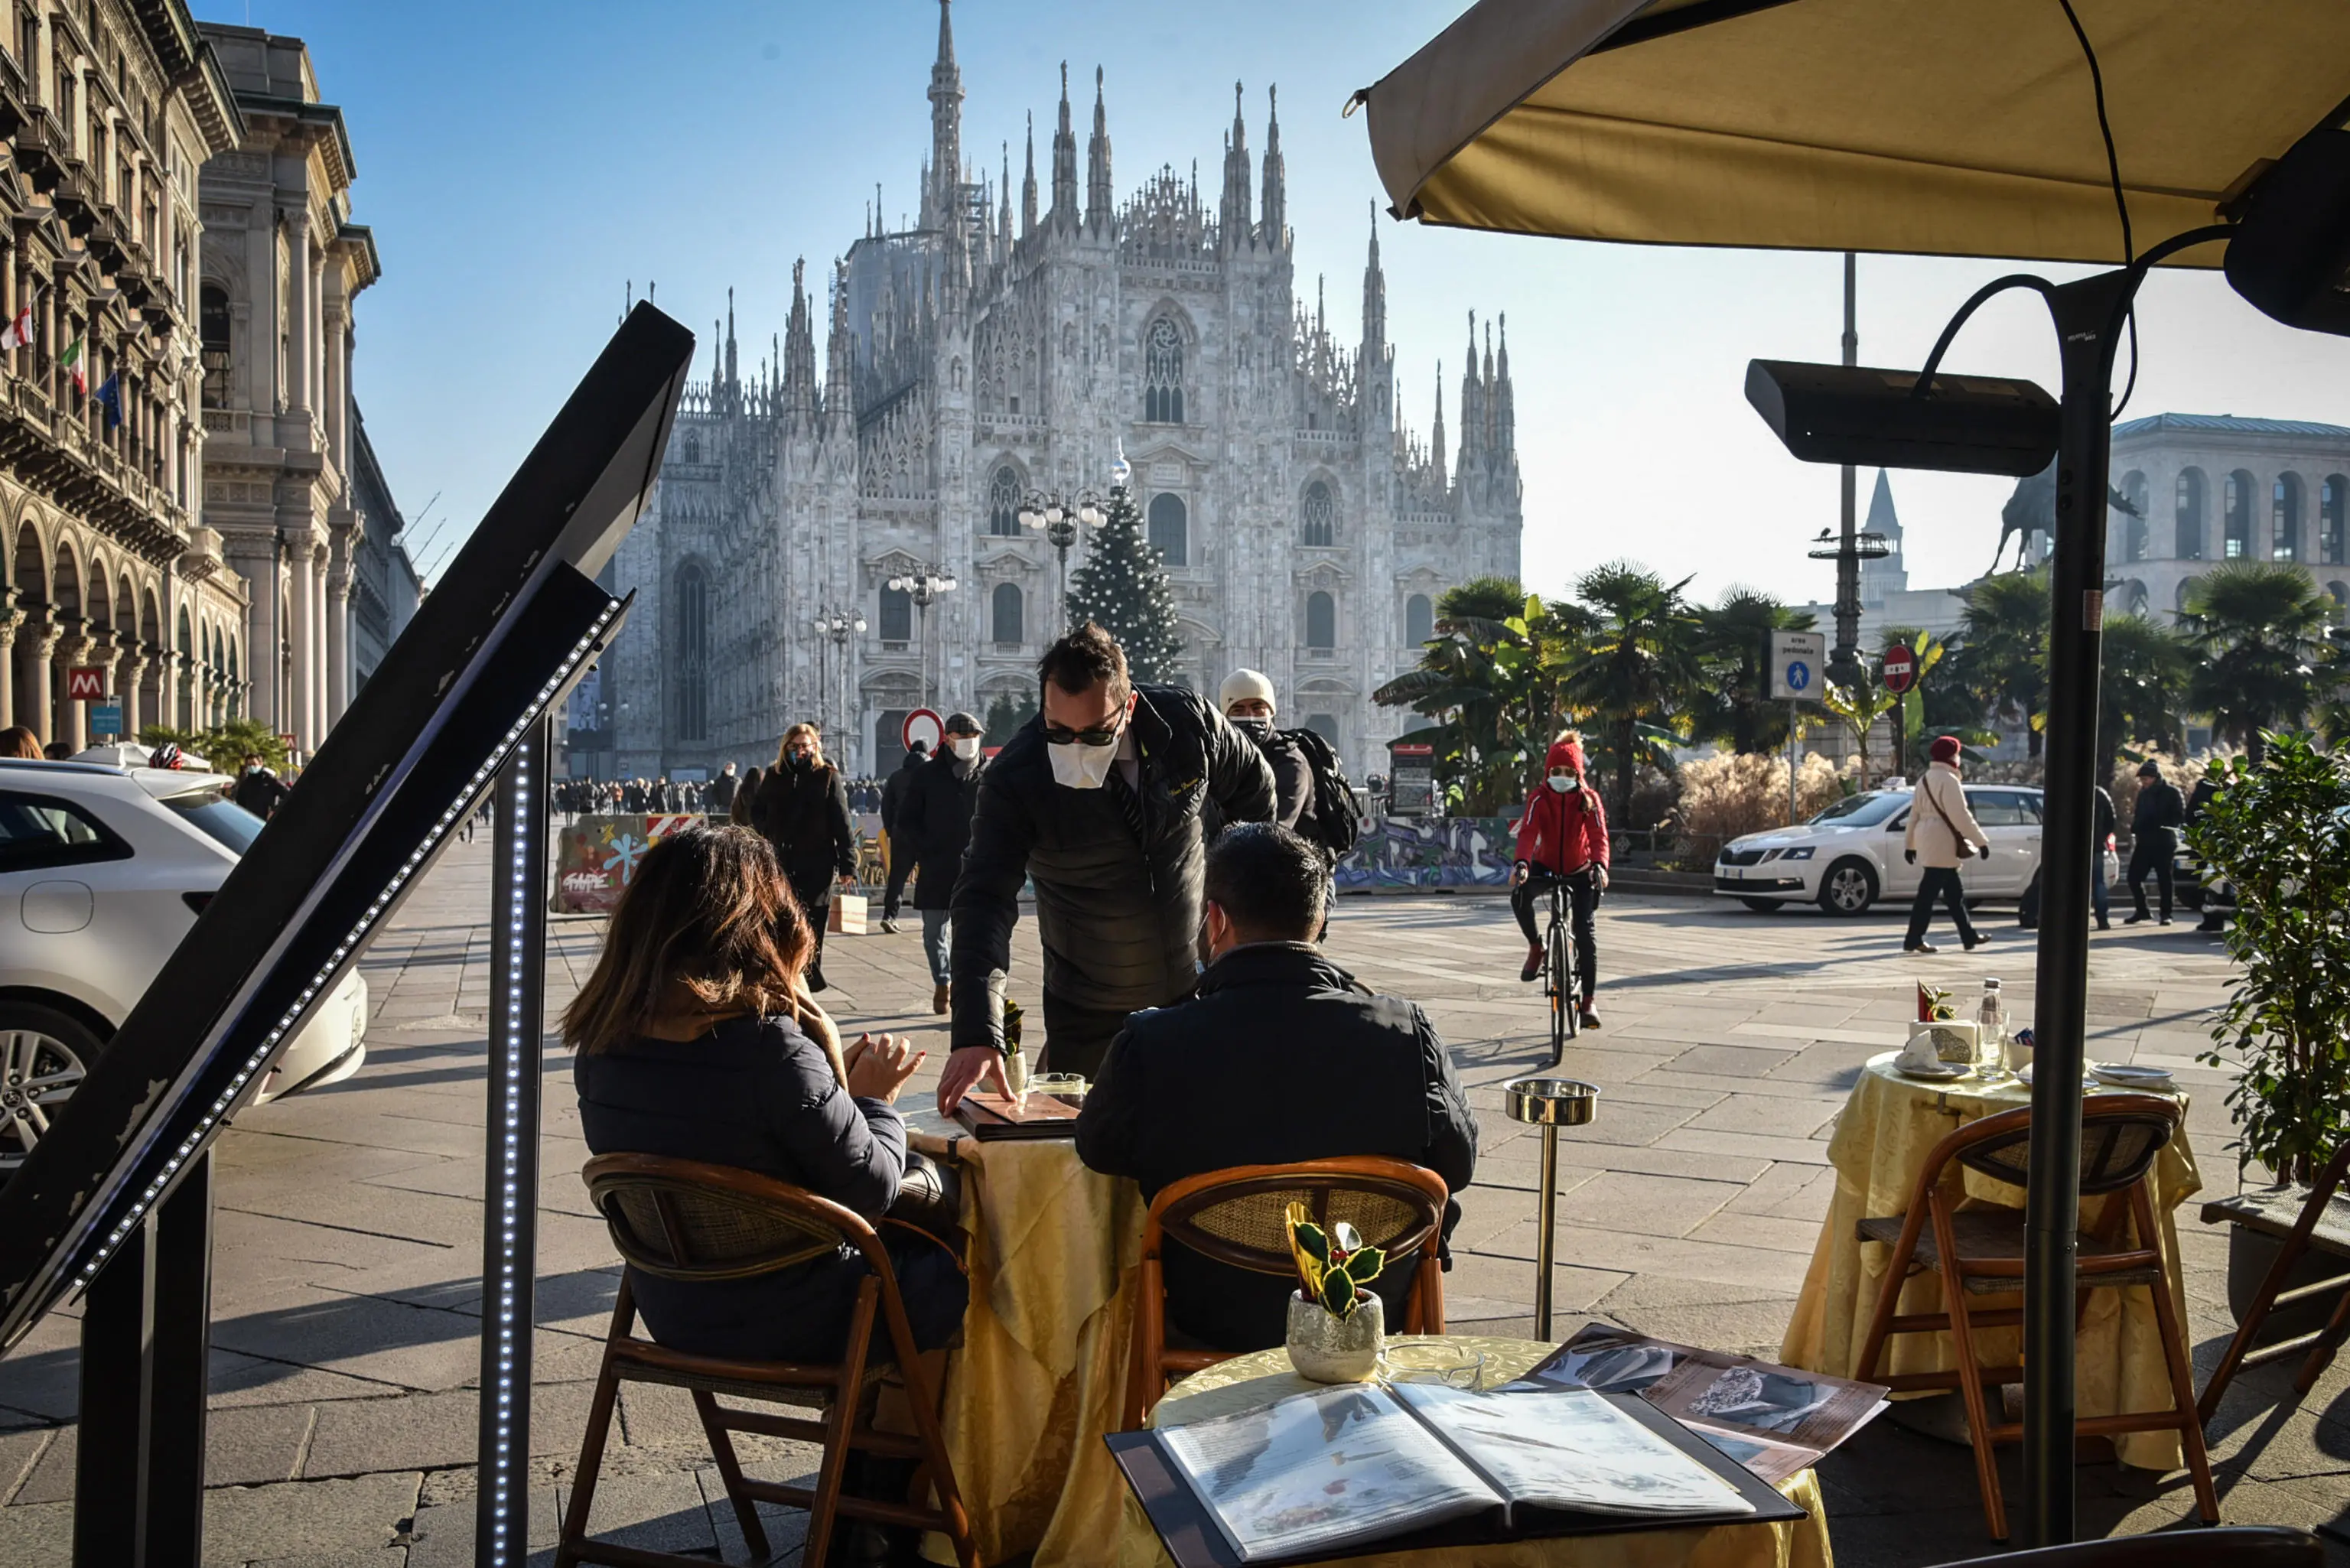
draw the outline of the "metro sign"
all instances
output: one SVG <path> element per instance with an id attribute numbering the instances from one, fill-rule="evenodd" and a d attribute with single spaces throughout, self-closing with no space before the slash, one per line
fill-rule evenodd
<path id="1" fill-rule="evenodd" d="M 107 692 L 106 670 L 102 667 L 69 667 L 67 673 L 67 697 L 68 701 L 104 701 Z"/>

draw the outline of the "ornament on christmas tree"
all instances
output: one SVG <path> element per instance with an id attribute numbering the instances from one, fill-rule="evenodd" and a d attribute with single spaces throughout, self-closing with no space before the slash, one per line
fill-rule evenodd
<path id="1" fill-rule="evenodd" d="M 1072 576 L 1071 614 L 1074 625 L 1091 620 L 1109 633 L 1122 647 L 1135 681 L 1161 684 L 1177 680 L 1185 669 L 1185 645 L 1178 628 L 1176 607 L 1159 553 L 1144 535 L 1141 516 L 1124 481 L 1128 469 L 1121 455 L 1100 528 L 1089 544 L 1087 558 Z"/>

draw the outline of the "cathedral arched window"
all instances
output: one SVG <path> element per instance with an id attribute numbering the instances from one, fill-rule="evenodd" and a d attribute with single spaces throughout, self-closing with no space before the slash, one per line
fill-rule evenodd
<path id="1" fill-rule="evenodd" d="M 1336 605 L 1332 594 L 1318 590 L 1308 595 L 1306 605 L 1306 647 L 1310 652 L 1331 652 L 1336 647 Z"/>
<path id="2" fill-rule="evenodd" d="M 1177 495 L 1162 493 L 1151 500 L 1148 515 L 1148 536 L 1149 545 L 1160 554 L 1164 566 L 1181 567 L 1188 564 L 1188 514 L 1184 502 Z"/>
<path id="3" fill-rule="evenodd" d="M 1150 422 L 1183 423 L 1184 420 L 1182 379 L 1184 348 L 1182 333 L 1171 317 L 1160 317 L 1149 327 L 1145 346 L 1145 421 Z"/>
<path id="4" fill-rule="evenodd" d="M 2319 549 L 2321 560 L 2325 564 L 2341 565 L 2345 560 L 2345 491 L 2350 489 L 2350 479 L 2336 472 L 2322 482 L 2319 506 Z"/>
<path id="5" fill-rule="evenodd" d="M 993 640 L 1000 644 L 1018 644 L 1024 640 L 1024 597 L 1020 587 L 1011 583 L 1002 583 L 993 590 L 991 607 Z"/>
<path id="6" fill-rule="evenodd" d="M 2255 485 L 2252 477 L 2248 472 L 2239 470 L 2230 473 L 2225 480 L 2223 491 L 2224 559 L 2248 559 L 2252 554 L 2251 495 Z"/>
<path id="7" fill-rule="evenodd" d="M 1330 487 L 1326 482 L 1315 480 L 1305 490 L 1301 510 L 1302 519 L 1302 543 L 1308 546 L 1328 546 L 1334 544 L 1334 505 Z"/>
<path id="8" fill-rule="evenodd" d="M 1405 608 L 1405 642 L 1416 646 L 1432 639 L 1434 635 L 1432 604 L 1428 595 L 1417 594 L 1409 597 Z"/>
<path id="9" fill-rule="evenodd" d="M 879 635 L 884 644 L 904 645 L 912 639 L 912 604 L 910 594 L 903 590 L 885 587 L 880 590 L 878 619 Z"/>
<path id="10" fill-rule="evenodd" d="M 680 741 L 699 742 L 707 739 L 711 607 L 710 581 L 702 566 L 690 562 L 680 568 L 675 577 L 677 671 L 676 735 Z"/>
<path id="11" fill-rule="evenodd" d="M 702 452 L 699 432 L 689 431 L 684 434 L 682 441 L 682 461 L 687 463 L 699 463 L 702 460 Z"/>
<path id="12" fill-rule="evenodd" d="M 2303 504 L 2303 485 L 2298 475 L 2285 472 L 2273 481 L 2272 501 L 2272 559 L 2280 562 L 2297 562 L 2303 557 L 2301 539 Z"/>
<path id="13" fill-rule="evenodd" d="M 989 492 L 988 532 L 991 536 L 1014 537 L 1019 533 L 1018 512 L 1020 501 L 1020 485 L 1016 471 L 1008 464 L 996 470 L 991 481 Z"/>
<path id="14" fill-rule="evenodd" d="M 2200 560 L 2205 558 L 2205 514 L 2207 489 L 2205 476 L 2199 469 L 2190 467 L 2181 471 L 2175 485 L 2176 559 Z"/>

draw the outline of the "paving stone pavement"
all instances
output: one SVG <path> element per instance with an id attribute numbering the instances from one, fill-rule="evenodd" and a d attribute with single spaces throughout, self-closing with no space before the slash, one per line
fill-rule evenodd
<path id="1" fill-rule="evenodd" d="M 485 1020 L 489 986 L 487 841 L 452 847 L 364 961 L 374 1006 L 366 1068 L 348 1082 L 245 1113 L 220 1142 L 206 1563 L 432 1568 L 472 1562 Z M 1892 914 L 1846 922 L 1808 911 L 1760 916 L 1709 900 L 1617 896 L 1601 914 L 1604 1027 L 1572 1047 L 1565 1069 L 1603 1087 L 1597 1119 L 1562 1139 L 1556 1294 L 1563 1334 L 1590 1314 L 1682 1341 L 1773 1355 L 1833 1189 L 1825 1142 L 1860 1064 L 1899 1041 L 1914 973 L 1968 993 L 1997 973 L 2021 1010 L 2031 1004 L 2032 938 L 2007 923 L 1981 953 L 1905 959 Z M 1531 1324 L 1537 1137 L 1504 1117 L 1501 1085 L 1546 1060 L 1542 1003 L 1515 976 L 1523 950 L 1499 898 L 1430 896 L 1342 899 L 1327 946 L 1371 987 L 1419 999 L 1444 1033 L 1481 1116 L 1482 1149 L 1445 1288 L 1454 1325 L 1525 1332 Z M 546 1078 L 531 1545 L 549 1560 L 617 1279 L 617 1260 L 576 1176 L 585 1156 L 565 1052 L 550 1048 Z M 2168 1064 L 2195 1092 L 2189 1126 L 2209 1194 L 2235 1188 L 2222 1076 L 2193 1061 L 2228 967 L 2217 949 L 2182 927 L 2099 934 L 2092 946 L 2092 1054 Z M 2350 1369 L 2337 1365 L 2309 1398 L 2292 1404 L 2286 1366 L 2241 1378 L 2210 1429 L 2229 1521 L 2350 1526 Z M 1908 1568 L 1987 1552 L 1967 1451 L 1881 1420 L 1822 1468 L 1842 1568 Z M 0 1363 L 0 1565 L 66 1561 L 75 1461 L 76 1308 L 67 1307 Z M 746 1554 L 685 1397 L 638 1387 L 624 1395 L 595 1524 L 629 1541 L 745 1563 Z M 926 1096 L 946 1045 L 912 925 L 902 935 L 831 939 L 828 1002 L 851 1027 L 910 1032 L 932 1052 L 909 1096 Z M 2162 1529 L 2193 1517 L 2185 1479 L 2085 1463 L 2078 1475 L 2084 1532 Z M 2198 1363 L 2206 1373 L 2226 1340 L 2225 1240 L 2187 1218 L 2180 1226 Z M 549 1012 L 567 1003 L 596 959 L 601 922 L 567 917 L 550 922 Z M 755 1471 L 784 1480 L 813 1469 L 806 1446 L 746 1438 Z M 776 1509 L 769 1525 L 778 1562 L 796 1561 L 799 1516 Z M 1015 987 L 1036 975 L 1033 922 L 1016 937 Z M 2012 1453 L 2004 1465 L 2012 1507 L 2021 1490 Z"/>

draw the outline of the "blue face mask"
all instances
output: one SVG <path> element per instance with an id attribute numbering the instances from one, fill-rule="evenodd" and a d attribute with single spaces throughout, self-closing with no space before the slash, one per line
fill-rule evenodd
<path id="1" fill-rule="evenodd" d="M 1548 776 L 1547 781 L 1548 787 L 1560 794 L 1572 793 L 1580 786 L 1581 780 L 1578 775 L 1555 774 Z"/>

